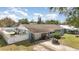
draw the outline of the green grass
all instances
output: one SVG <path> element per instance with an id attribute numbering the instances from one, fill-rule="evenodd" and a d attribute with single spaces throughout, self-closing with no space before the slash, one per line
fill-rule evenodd
<path id="1" fill-rule="evenodd" d="M 15 43 L 10 45 L 6 45 L 5 41 L 0 39 L 0 51 L 32 51 L 33 49 L 33 45 L 30 43 L 26 41 L 23 41 Z"/>
<path id="2" fill-rule="evenodd" d="M 17 50 L 22 50 L 25 51 L 23 50 L 32 51 L 33 49 L 33 43 L 27 42 L 29 41 L 23 40 L 25 41 L 21 41 L 13 44 L 16 45 L 19 49 Z"/>
<path id="3" fill-rule="evenodd" d="M 23 41 L 15 43 L 10 45 L 6 44 L 5 40 L 1 39 L 0 40 L 0 50 L 3 51 L 32 51 L 33 50 L 33 46 L 31 42 L 30 44 L 28 41 Z"/>
<path id="4" fill-rule="evenodd" d="M 59 40 L 60 42 L 60 43 L 74 48 L 79 49 L 79 37 L 74 36 L 76 35 L 70 34 L 66 34 Z"/>

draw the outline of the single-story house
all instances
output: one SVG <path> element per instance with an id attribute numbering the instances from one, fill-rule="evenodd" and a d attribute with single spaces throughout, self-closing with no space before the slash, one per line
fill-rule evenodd
<path id="1" fill-rule="evenodd" d="M 74 34 L 78 33 L 79 35 L 79 28 L 73 27 L 75 26 L 64 25 L 60 25 L 60 27 L 62 27 L 65 31 L 67 33 L 73 33 Z"/>
<path id="2" fill-rule="evenodd" d="M 25 27 L 29 29 L 29 30 L 32 34 L 32 36 L 31 40 L 34 40 L 32 39 L 36 40 L 41 39 L 45 39 L 49 38 L 52 34 L 52 33 L 56 31 L 60 31 L 62 36 L 64 33 L 63 29 L 61 29 L 63 28 L 59 26 L 61 25 L 48 24 L 23 24 Z"/>
<path id="3" fill-rule="evenodd" d="M 0 28 L 0 32 L 2 36 L 3 35 L 4 38 L 7 43 L 10 44 L 14 43 L 25 40 L 30 40 L 28 41 L 32 42 L 39 39 L 46 39 L 50 37 L 52 35 L 50 34 L 57 30 L 58 31 L 60 31 L 62 35 L 63 33 L 64 35 L 64 31 L 63 31 L 61 26 L 60 28 L 60 25 L 46 24 L 23 24 L 21 25 L 20 25 L 16 27 L 6 27 Z"/>

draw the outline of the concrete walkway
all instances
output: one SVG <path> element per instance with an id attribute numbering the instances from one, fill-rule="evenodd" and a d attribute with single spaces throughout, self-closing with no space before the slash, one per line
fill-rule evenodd
<path id="1" fill-rule="evenodd" d="M 39 43 L 50 48 L 57 51 L 76 51 L 76 49 L 66 46 L 62 45 L 55 45 L 50 42 L 51 41 L 45 41 L 47 42 Z"/>
<path id="2" fill-rule="evenodd" d="M 45 50 L 50 51 L 55 51 L 53 50 L 58 51 L 77 51 L 77 49 L 74 49 L 74 48 L 63 45 L 56 45 L 51 43 L 51 41 L 46 41 L 41 43 L 39 43 L 36 47 L 35 45 L 34 50 L 36 48 L 37 51 L 45 51 L 43 50 L 47 51 Z M 40 46 L 40 47 L 39 48 L 39 46 Z"/>
<path id="3" fill-rule="evenodd" d="M 33 48 L 34 51 L 49 51 L 49 50 L 39 44 L 37 46 L 36 44 Z"/>

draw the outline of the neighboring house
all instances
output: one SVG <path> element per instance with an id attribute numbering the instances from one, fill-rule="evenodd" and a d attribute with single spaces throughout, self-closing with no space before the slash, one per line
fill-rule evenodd
<path id="1" fill-rule="evenodd" d="M 74 34 L 78 33 L 79 35 L 79 29 L 74 27 L 75 26 L 64 25 L 60 25 L 60 27 L 64 29 L 66 33 L 74 33 Z"/>

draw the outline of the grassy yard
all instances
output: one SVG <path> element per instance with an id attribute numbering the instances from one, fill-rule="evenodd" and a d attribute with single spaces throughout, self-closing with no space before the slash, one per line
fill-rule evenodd
<path id="1" fill-rule="evenodd" d="M 70 34 L 66 34 L 59 40 L 60 42 L 60 43 L 74 48 L 79 49 L 79 37 L 74 36 L 76 35 Z"/>
<path id="2" fill-rule="evenodd" d="M 32 51 L 33 46 L 32 48 L 32 46 L 27 47 L 22 45 L 18 46 L 14 44 L 10 45 L 8 45 L 0 48 L 0 51 Z"/>
<path id="3" fill-rule="evenodd" d="M 7 44 L 2 40 L 0 40 L 1 44 L 0 42 L 1 47 L 0 45 L 0 51 L 32 51 L 33 49 L 33 45 L 30 43 L 26 41 L 17 42 L 17 43 L 9 45 L 5 45 Z"/>

